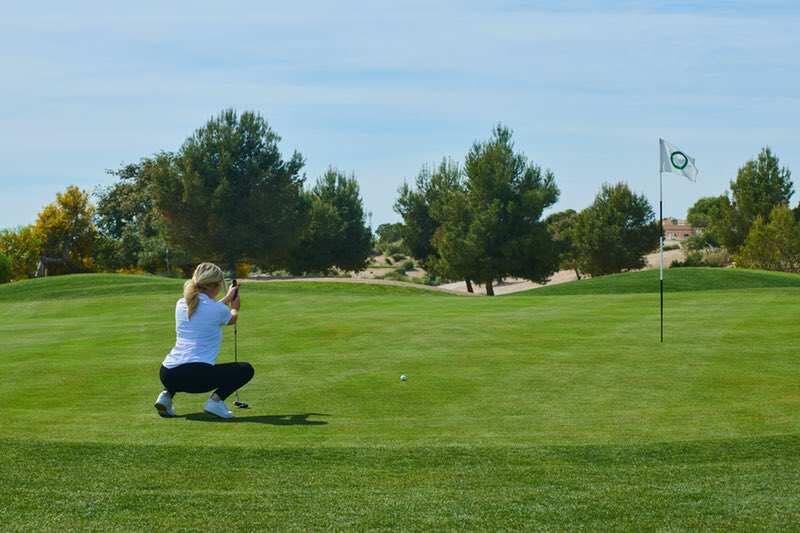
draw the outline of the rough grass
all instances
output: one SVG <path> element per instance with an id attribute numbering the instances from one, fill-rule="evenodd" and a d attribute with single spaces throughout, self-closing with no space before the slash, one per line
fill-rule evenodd
<path id="1" fill-rule="evenodd" d="M 141 276 L 74 276 L 0 286 L 0 332 L 4 344 L 0 391 L 5 399 L 0 430 L 0 525 L 11 530 L 91 529 L 97 530 L 320 529 L 766 529 L 789 528 L 800 522 L 799 393 L 798 277 L 736 270 L 683 269 L 668 272 L 667 343 L 659 346 L 657 277 L 647 271 L 572 284 L 546 288 L 511 297 L 468 298 L 387 286 L 293 282 L 243 285 L 240 354 L 256 366 L 256 377 L 243 394 L 254 407 L 232 422 L 216 422 L 199 413 L 204 396 L 178 395 L 179 419 L 158 419 L 151 405 L 158 391 L 157 367 L 173 339 L 172 310 L 182 282 Z M 220 361 L 232 359 L 231 334 L 227 332 Z"/>

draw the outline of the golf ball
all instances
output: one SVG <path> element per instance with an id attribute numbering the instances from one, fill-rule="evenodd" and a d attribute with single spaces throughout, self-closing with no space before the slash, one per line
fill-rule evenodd
<path id="1" fill-rule="evenodd" d="M 407 381 L 408 379 L 407 375 L 403 374 L 400 376 L 400 380 L 403 381 Z"/>

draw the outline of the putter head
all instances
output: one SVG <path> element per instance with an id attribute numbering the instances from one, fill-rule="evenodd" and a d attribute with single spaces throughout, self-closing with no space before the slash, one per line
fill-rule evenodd
<path id="1" fill-rule="evenodd" d="M 237 401 L 234 402 L 234 404 L 237 408 L 244 409 L 248 409 L 250 405 L 245 402 L 242 402 L 237 400 Z"/>

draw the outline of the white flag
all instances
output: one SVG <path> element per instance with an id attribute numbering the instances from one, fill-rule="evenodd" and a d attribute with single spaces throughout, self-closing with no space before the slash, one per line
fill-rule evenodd
<path id="1" fill-rule="evenodd" d="M 690 180 L 695 181 L 699 171 L 695 165 L 695 160 L 687 155 L 682 151 L 663 139 L 660 139 L 660 170 L 663 172 L 669 172 L 681 174 Z"/>

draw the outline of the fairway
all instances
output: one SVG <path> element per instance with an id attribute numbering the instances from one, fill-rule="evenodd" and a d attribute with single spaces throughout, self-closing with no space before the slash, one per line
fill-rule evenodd
<path id="1" fill-rule="evenodd" d="M 800 276 L 756 271 L 686 268 L 667 271 L 665 344 L 658 344 L 658 272 L 648 271 L 581 281 L 497 298 L 474 298 L 400 287 L 333 283 L 243 283 L 238 357 L 255 365 L 256 377 L 241 393 L 252 409 L 236 411 L 236 421 L 216 421 L 201 413 L 205 395 L 177 395 L 177 419 L 159 419 L 151 405 L 160 389 L 158 366 L 174 340 L 174 305 L 181 292 L 181 281 L 146 276 L 86 275 L 31 280 L 0 286 L 0 334 L 3 340 L 1 455 L 0 527 L 18 531 L 83 528 L 99 530 L 324 529 L 671 529 L 702 528 L 747 530 L 797 527 L 800 522 L 800 370 L 798 316 L 800 309 Z M 233 360 L 232 330 L 227 329 L 219 362 Z"/>

